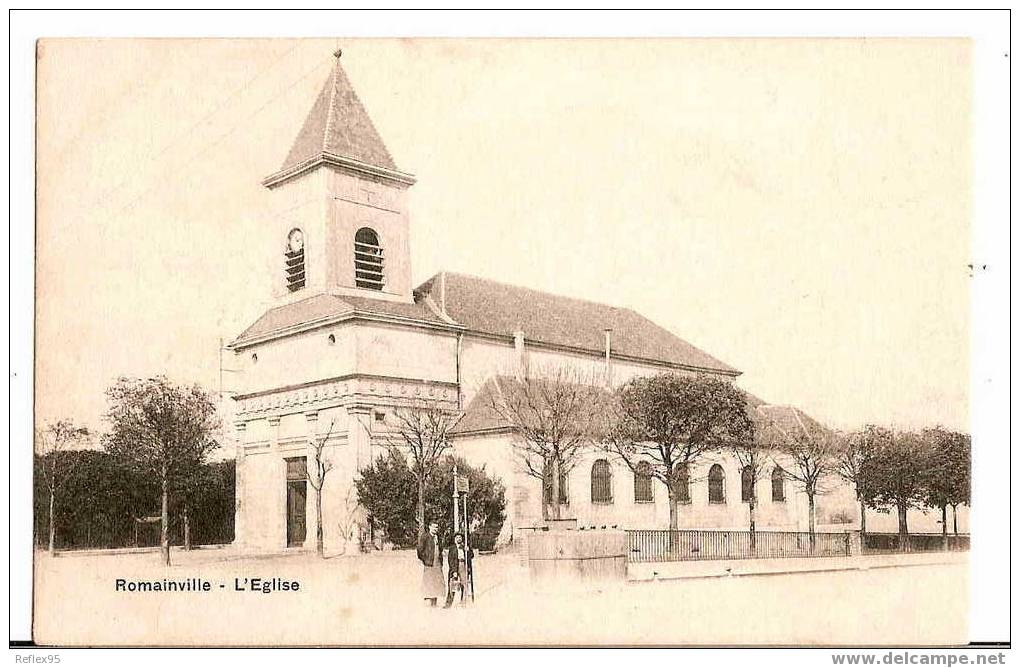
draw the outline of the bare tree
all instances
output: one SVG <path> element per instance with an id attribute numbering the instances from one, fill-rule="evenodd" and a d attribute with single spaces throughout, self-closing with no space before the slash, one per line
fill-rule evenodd
<path id="1" fill-rule="evenodd" d="M 814 550 L 816 545 L 815 526 L 815 505 L 817 496 L 828 492 L 826 482 L 835 473 L 837 466 L 837 455 L 840 449 L 838 435 L 811 418 L 798 409 L 791 407 L 770 405 L 759 407 L 758 411 L 764 418 L 763 440 L 779 451 L 792 461 L 792 466 L 784 467 L 786 476 L 798 483 L 808 500 L 808 525 L 810 548 Z"/>
<path id="2" fill-rule="evenodd" d="M 78 458 L 70 455 L 70 451 L 80 449 L 91 435 L 87 428 L 75 425 L 69 421 L 61 420 L 37 430 L 35 435 L 36 451 L 41 460 L 44 484 L 47 488 L 49 499 L 49 516 L 48 549 L 50 554 L 55 554 L 55 499 L 61 488 L 73 474 Z"/>
<path id="3" fill-rule="evenodd" d="M 333 433 L 335 423 L 335 419 L 330 422 L 328 430 L 325 434 L 313 434 L 309 439 L 309 445 L 313 455 L 313 467 L 306 467 L 305 473 L 307 481 L 315 492 L 316 520 L 316 552 L 320 557 L 324 557 L 324 535 L 322 509 L 322 491 L 328 474 L 333 468 L 333 462 L 326 455 L 326 446 Z"/>
<path id="4" fill-rule="evenodd" d="M 488 394 L 488 407 L 515 432 L 514 450 L 525 474 L 543 481 L 543 517 L 549 519 L 548 505 L 552 508 L 551 519 L 561 519 L 563 495 L 561 482 L 575 466 L 585 449 L 592 446 L 599 432 L 598 419 L 600 408 L 604 403 L 604 392 L 593 380 L 570 368 L 557 367 L 543 370 L 534 370 L 522 379 L 499 377 L 494 380 L 495 387 Z M 547 488 L 550 492 L 547 500 L 544 493 Z"/>
<path id="5" fill-rule="evenodd" d="M 171 490 L 176 491 L 217 445 L 212 436 L 218 425 L 215 402 L 209 394 L 197 386 L 187 387 L 175 385 L 164 376 L 145 379 L 120 378 L 106 393 L 110 404 L 106 417 L 112 428 L 105 438 L 105 445 L 108 451 L 130 463 L 140 471 L 153 475 L 159 482 L 161 490 L 161 553 L 166 564 L 170 565 L 169 532 L 169 497 Z"/>
<path id="6" fill-rule="evenodd" d="M 696 462 L 712 451 L 725 449 L 737 443 L 750 441 L 754 429 L 747 413 L 745 394 L 729 382 L 704 374 L 693 375 L 661 374 L 656 376 L 636 378 L 619 389 L 613 411 L 606 411 L 608 423 L 605 434 L 606 448 L 621 459 L 634 473 L 646 461 L 651 467 L 648 472 L 666 486 L 669 498 L 670 530 L 679 529 L 678 506 L 689 483 L 688 473 Z"/>
<path id="7" fill-rule="evenodd" d="M 337 527 L 344 540 L 344 552 L 349 554 L 352 540 L 357 535 L 357 542 L 355 546 L 360 552 L 362 545 L 362 536 L 358 523 L 360 517 L 357 489 L 355 485 L 350 485 L 344 497 L 338 522 Z"/>
<path id="8" fill-rule="evenodd" d="M 836 472 L 841 478 L 854 487 L 855 495 L 860 507 L 860 524 L 862 537 L 867 533 L 866 512 L 871 496 L 868 483 L 868 471 L 870 463 L 878 448 L 892 439 L 892 434 L 889 430 L 873 425 L 867 425 L 862 429 L 849 435 L 843 440 L 842 447 L 837 454 Z"/>
<path id="9" fill-rule="evenodd" d="M 747 410 L 752 419 L 752 426 L 746 437 L 731 441 L 730 450 L 739 465 L 741 473 L 742 496 L 747 496 L 750 548 L 753 554 L 756 547 L 756 522 L 757 492 L 758 482 L 762 479 L 767 465 L 771 460 L 772 451 L 765 439 L 760 437 L 757 423 L 760 419 L 756 408 L 748 405 Z M 749 490 L 744 489 L 749 486 Z"/>
<path id="10" fill-rule="evenodd" d="M 417 502 L 416 517 L 419 541 L 424 537 L 426 528 L 425 503 L 427 483 L 435 472 L 444 453 L 452 447 L 450 437 L 464 413 L 452 410 L 440 402 L 433 400 L 423 400 L 412 406 L 395 410 L 392 419 L 388 424 L 389 432 L 387 436 L 391 448 L 406 449 L 409 454 L 409 463 L 417 484 Z"/>

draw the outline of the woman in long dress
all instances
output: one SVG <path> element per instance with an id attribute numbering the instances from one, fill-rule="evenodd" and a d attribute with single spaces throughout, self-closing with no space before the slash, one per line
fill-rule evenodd
<path id="1" fill-rule="evenodd" d="M 442 565 L 442 552 L 439 547 L 437 523 L 433 522 L 429 525 L 428 534 L 422 537 L 417 546 L 417 555 L 423 566 L 422 587 L 422 596 L 430 606 L 436 606 L 438 598 L 445 597 L 446 591 L 446 585 L 444 581 Z"/>

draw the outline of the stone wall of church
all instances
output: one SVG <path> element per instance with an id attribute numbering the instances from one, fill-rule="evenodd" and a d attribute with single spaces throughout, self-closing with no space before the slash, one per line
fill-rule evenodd
<path id="1" fill-rule="evenodd" d="M 322 170 L 313 170 L 274 187 L 268 200 L 270 204 L 269 222 L 271 233 L 263 237 L 264 276 L 271 277 L 271 294 L 277 304 L 287 303 L 301 300 L 324 290 L 327 284 L 327 254 L 325 176 Z M 304 240 L 306 284 L 304 289 L 288 293 L 285 278 L 285 255 L 288 233 L 295 228 L 301 230 Z"/>
<path id="2" fill-rule="evenodd" d="M 407 302 L 411 302 L 409 231 L 406 187 L 356 176 L 335 167 L 330 167 L 325 170 L 327 198 L 327 225 L 326 252 L 333 261 L 327 266 L 327 282 L 330 287 L 346 293 Z M 354 236 L 361 227 L 367 227 L 375 231 L 383 250 L 385 283 L 381 291 L 359 290 L 355 289 Z"/>
<path id="3" fill-rule="evenodd" d="M 562 517 L 576 519 L 580 527 L 615 527 L 626 529 L 665 529 L 669 527 L 668 491 L 660 481 L 652 480 L 652 502 L 635 500 L 634 475 L 622 461 L 594 450 L 584 454 L 567 476 L 567 503 L 562 510 Z M 748 504 L 742 501 L 740 466 L 730 453 L 716 452 L 691 468 L 690 502 L 679 505 L 680 528 L 732 530 L 747 530 L 749 521 Z M 473 465 L 485 464 L 488 471 L 504 480 L 507 497 L 507 521 L 511 523 L 515 537 L 532 527 L 542 525 L 541 482 L 526 474 L 514 454 L 512 437 L 508 434 L 491 434 L 460 438 L 455 445 L 456 453 Z M 784 483 L 785 501 L 773 500 L 770 464 L 756 484 L 756 525 L 761 530 L 807 531 L 808 499 L 796 481 L 787 478 Z M 593 502 L 591 491 L 592 467 L 596 460 L 605 458 L 610 464 L 612 473 L 612 503 Z M 707 478 L 709 468 L 717 462 L 725 471 L 725 503 L 710 503 Z M 829 493 L 817 499 L 819 507 L 845 507 L 845 488 L 834 484 Z M 847 526 L 829 526 L 828 530 L 843 531 Z M 820 527 L 824 519 L 819 511 L 816 515 Z"/>
<path id="4" fill-rule="evenodd" d="M 308 467 L 314 471 L 315 450 L 311 445 L 312 437 L 325 438 L 324 457 L 332 468 L 326 475 L 323 487 L 323 521 L 325 550 L 330 553 L 344 552 L 352 530 L 356 539 L 357 523 L 365 521 L 354 500 L 353 483 L 357 471 L 369 461 L 372 451 L 368 428 L 371 418 L 371 410 L 333 406 L 312 411 L 291 413 L 243 421 L 239 434 L 239 450 L 237 460 L 237 544 L 247 550 L 261 552 L 287 549 L 287 458 L 305 457 Z M 292 549 L 314 549 L 317 521 L 314 485 L 305 482 L 305 541 Z"/>
<path id="5" fill-rule="evenodd" d="M 287 549 L 287 457 L 304 457 L 314 472 L 314 440 L 326 438 L 325 456 L 332 468 L 326 476 L 323 492 L 324 545 L 327 552 L 333 554 L 355 549 L 368 527 L 364 511 L 358 507 L 354 482 L 360 472 L 394 440 L 387 432 L 387 417 L 392 411 L 421 399 L 432 400 L 451 408 L 456 406 L 456 385 L 451 380 L 444 383 L 422 379 L 397 379 L 371 374 L 358 374 L 345 378 L 292 389 L 282 389 L 238 400 L 236 413 L 237 443 L 237 476 L 236 543 L 255 553 Z M 305 486 L 305 542 L 295 549 L 315 549 L 316 514 L 314 485 L 309 480 Z M 392 349 L 399 358 L 413 355 L 416 348 L 397 345 Z M 384 327 L 378 331 L 392 336 L 394 329 Z"/>
<path id="6" fill-rule="evenodd" d="M 522 513 L 527 513 L 526 502 L 523 506 L 520 499 L 527 497 L 523 493 L 527 485 L 527 477 L 521 473 L 514 456 L 511 435 L 504 433 L 498 433 L 459 439 L 454 442 L 454 453 L 464 459 L 471 465 L 477 467 L 485 466 L 487 474 L 502 481 L 505 489 L 507 508 L 507 522 L 516 528 Z"/>
<path id="7" fill-rule="evenodd" d="M 235 353 L 235 368 L 241 370 L 233 379 L 238 395 L 262 392 L 339 377 L 354 373 L 356 369 L 357 328 L 349 322 L 331 327 L 313 330 L 292 336 L 273 340 L 245 348 Z M 330 334 L 334 337 L 336 343 L 329 343 Z"/>
<path id="8" fill-rule="evenodd" d="M 655 479 L 652 483 L 653 502 L 635 501 L 634 476 L 624 462 L 602 453 L 590 452 L 580 459 L 568 477 L 568 505 L 564 516 L 575 517 L 582 526 L 615 526 L 626 529 L 665 529 L 669 527 L 668 493 L 664 485 Z M 679 504 L 679 524 L 680 528 L 747 530 L 749 521 L 748 504 L 742 501 L 740 465 L 729 453 L 716 452 L 700 461 L 690 470 L 690 502 Z M 791 479 L 785 482 L 785 501 L 773 501 L 769 466 L 756 486 L 756 523 L 759 529 L 786 530 L 806 530 L 807 510 L 806 498 Z M 612 503 L 592 502 L 592 467 L 597 459 L 604 459 L 610 463 L 612 474 Z M 720 464 L 725 472 L 724 503 L 709 502 L 708 471 L 713 464 Z M 539 490 L 536 486 L 534 492 L 537 500 Z"/>
<path id="9" fill-rule="evenodd" d="M 435 330 L 416 329 L 379 323 L 360 323 L 355 329 L 355 369 L 357 373 L 373 375 L 451 383 L 456 383 L 456 358 L 457 338 L 455 333 Z"/>
<path id="10" fill-rule="evenodd" d="M 238 393 L 244 395 L 357 374 L 451 383 L 456 382 L 456 335 L 448 332 L 411 328 L 381 323 L 347 322 L 247 347 L 235 354 L 235 367 L 242 371 L 234 380 Z"/>

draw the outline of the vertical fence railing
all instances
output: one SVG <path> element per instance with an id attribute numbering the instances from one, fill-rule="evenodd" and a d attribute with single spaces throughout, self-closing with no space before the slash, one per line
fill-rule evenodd
<path id="1" fill-rule="evenodd" d="M 750 531 L 680 530 L 628 530 L 628 560 L 632 563 L 670 561 L 767 558 L 849 556 L 851 552 L 851 537 L 849 533 L 816 533 L 813 551 L 809 532 L 755 531 L 753 548 Z M 942 534 L 909 534 L 907 546 L 901 546 L 898 533 L 866 533 L 863 538 L 864 553 L 918 552 L 967 551 L 970 547 L 970 535 L 949 535 L 945 543 Z"/>
<path id="2" fill-rule="evenodd" d="M 908 534 L 906 545 L 902 544 L 898 533 L 877 533 L 867 532 L 863 538 L 863 548 L 865 553 L 908 552 L 929 552 L 946 551 L 968 551 L 970 547 L 970 534 L 950 535 L 943 537 L 942 533 L 934 534 Z"/>
<path id="3" fill-rule="evenodd" d="M 632 563 L 666 561 L 763 558 L 845 556 L 850 554 L 850 538 L 848 533 L 815 533 L 815 550 L 811 549 L 810 533 L 802 532 L 756 531 L 752 547 L 751 533 L 747 531 L 667 530 L 627 530 L 629 545 L 629 559 Z"/>

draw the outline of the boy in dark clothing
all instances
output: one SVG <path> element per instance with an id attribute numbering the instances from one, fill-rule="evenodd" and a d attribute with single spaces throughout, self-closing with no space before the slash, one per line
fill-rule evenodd
<path id="1" fill-rule="evenodd" d="M 450 607 L 456 594 L 459 590 L 461 603 L 464 604 L 466 590 L 469 585 L 473 571 L 473 549 L 464 546 L 463 534 L 457 533 L 454 538 L 454 544 L 449 547 L 447 552 L 448 578 L 448 590 L 445 607 Z"/>

